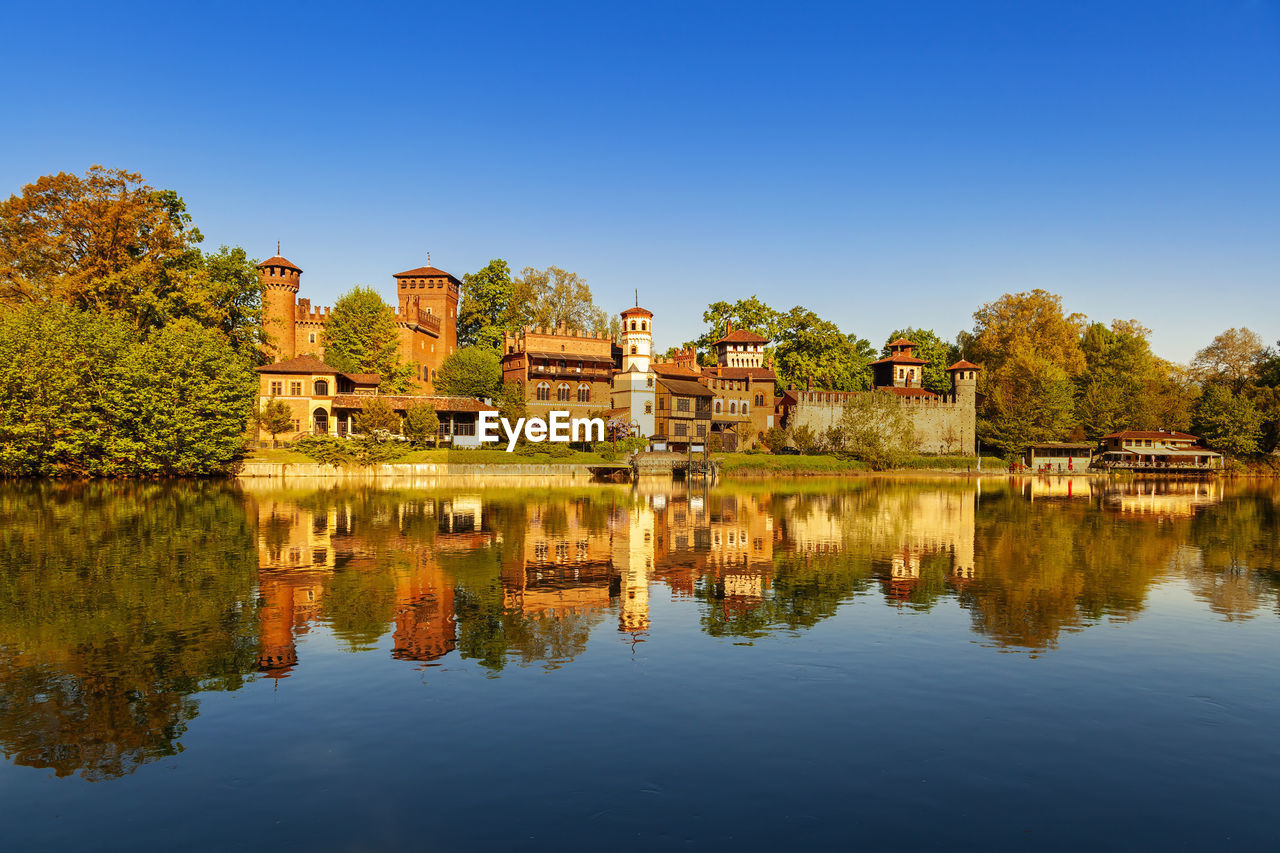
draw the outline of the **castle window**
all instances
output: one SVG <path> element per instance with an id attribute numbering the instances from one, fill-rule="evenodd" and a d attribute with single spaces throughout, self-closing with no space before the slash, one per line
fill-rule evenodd
<path id="1" fill-rule="evenodd" d="M 728 408 L 729 414 L 736 414 L 736 403 L 733 401 L 729 401 Z"/>
<path id="2" fill-rule="evenodd" d="M 757 394 L 755 397 L 755 405 L 760 406 L 764 404 L 764 398 L 763 394 Z"/>
<path id="3" fill-rule="evenodd" d="M 578 385 L 577 394 L 577 401 L 580 403 L 584 403 L 589 402 L 590 392 L 590 386 L 585 383 Z"/>
<path id="4" fill-rule="evenodd" d="M 653 387 L 654 381 L 652 376 L 646 378 L 646 387 Z"/>
<path id="5" fill-rule="evenodd" d="M 637 351 L 637 346 L 633 345 L 630 348 L 630 354 L 632 355 L 636 355 L 638 350 Z"/>
<path id="6" fill-rule="evenodd" d="M 652 414 L 653 410 L 653 405 L 651 401 L 646 401 L 644 406 L 644 410 L 645 414 Z"/>
<path id="7" fill-rule="evenodd" d="M 631 330 L 633 331 L 637 330 L 637 325 L 636 321 L 632 320 L 630 326 Z"/>
<path id="8" fill-rule="evenodd" d="M 647 322 L 645 321 L 641 321 L 641 329 L 642 331 L 647 330 Z"/>
<path id="9" fill-rule="evenodd" d="M 714 404 L 714 410 L 716 414 L 720 414 L 722 410 L 722 405 L 720 400 L 716 400 Z"/>
<path id="10" fill-rule="evenodd" d="M 328 384 L 326 380 L 317 380 L 314 384 L 314 394 L 317 396 L 328 396 Z"/>
<path id="11" fill-rule="evenodd" d="M 557 400 L 561 402 L 568 402 L 570 399 L 570 385 L 567 383 L 560 383 L 557 387 Z"/>
<path id="12" fill-rule="evenodd" d="M 290 382 L 290 396 L 302 396 L 302 381 Z"/>
<path id="13" fill-rule="evenodd" d="M 550 384 L 544 381 L 538 384 L 536 394 L 536 399 L 540 401 L 550 401 Z"/>
<path id="14" fill-rule="evenodd" d="M 310 333 L 309 336 L 309 342 L 313 344 L 316 343 L 316 337 L 315 333 Z"/>
<path id="15" fill-rule="evenodd" d="M 282 392 L 282 382 L 278 381 L 274 381 L 270 383 L 270 392 L 271 396 L 279 396 Z"/>
<path id="16" fill-rule="evenodd" d="M 741 405 L 741 412 L 745 417 L 749 412 L 748 403 L 744 400 Z"/>

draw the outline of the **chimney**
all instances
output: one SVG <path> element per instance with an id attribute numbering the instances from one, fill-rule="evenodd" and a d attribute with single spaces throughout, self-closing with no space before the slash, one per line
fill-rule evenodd
<path id="1" fill-rule="evenodd" d="M 810 377 L 806 376 L 806 392 L 812 392 L 812 381 Z"/>

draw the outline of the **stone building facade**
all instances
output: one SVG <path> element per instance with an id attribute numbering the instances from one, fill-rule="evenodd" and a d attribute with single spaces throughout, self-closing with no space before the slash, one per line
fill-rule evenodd
<path id="1" fill-rule="evenodd" d="M 445 358 L 457 349 L 457 314 L 461 282 L 449 273 L 429 265 L 395 274 L 397 296 L 394 310 L 399 339 L 399 354 L 404 362 L 413 366 L 415 379 L 425 392 L 432 393 L 437 370 Z M 324 361 L 324 330 L 332 313 L 329 307 L 312 307 L 310 299 L 299 297 L 301 268 L 281 256 L 275 256 L 257 265 L 264 292 L 264 326 L 269 339 L 269 350 L 275 362 L 287 361 L 301 355 L 309 355 Z"/>
<path id="2" fill-rule="evenodd" d="M 920 387 L 922 368 L 927 362 L 916 357 L 914 343 L 900 339 L 889 346 L 892 354 L 873 363 L 873 390 L 894 394 L 914 426 L 915 448 L 919 453 L 976 455 L 976 423 L 978 366 L 962 360 L 948 368 L 952 386 L 951 394 L 939 394 Z M 846 402 L 854 395 L 868 392 L 805 391 L 787 391 L 780 404 L 784 426 L 790 429 L 806 427 L 819 434 L 836 425 L 842 416 Z"/>

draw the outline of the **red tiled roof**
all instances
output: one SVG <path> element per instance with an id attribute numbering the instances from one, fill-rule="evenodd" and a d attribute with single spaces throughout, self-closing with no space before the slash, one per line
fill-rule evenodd
<path id="1" fill-rule="evenodd" d="M 949 371 L 959 369 L 981 369 L 979 366 L 968 361 L 961 359 L 946 369 Z"/>
<path id="2" fill-rule="evenodd" d="M 914 347 L 918 346 L 916 343 L 901 337 L 887 345 L 891 348 L 902 346 L 909 346 Z"/>
<path id="3" fill-rule="evenodd" d="M 639 316 L 654 317 L 653 313 L 639 306 L 634 306 L 636 307 L 629 308 L 621 312 L 620 316 L 624 317 L 633 316 Z"/>
<path id="4" fill-rule="evenodd" d="M 342 375 L 351 381 L 355 384 L 365 385 L 370 384 L 377 385 L 381 382 L 380 374 L 376 373 L 343 373 Z"/>
<path id="5" fill-rule="evenodd" d="M 304 355 L 282 362 L 257 367 L 256 372 L 271 374 L 318 374 L 337 375 L 341 371 L 309 355 Z"/>
<path id="6" fill-rule="evenodd" d="M 431 396 L 351 394 L 335 396 L 333 402 L 335 408 L 357 409 L 362 410 L 366 401 L 379 397 L 390 403 L 393 409 L 402 410 L 416 404 L 430 403 L 437 412 L 477 412 L 493 410 L 493 406 L 488 406 L 476 399 L 464 397 L 447 397 Z"/>
<path id="7" fill-rule="evenodd" d="M 1175 431 L 1122 431 L 1103 436 L 1103 439 L 1117 438 L 1122 439 L 1168 439 L 1199 441 L 1199 437 L 1194 435 Z"/>
<path id="8" fill-rule="evenodd" d="M 301 269 L 291 262 L 280 256 L 275 256 L 255 265 L 259 268 L 271 266 L 278 266 L 287 267 L 301 273 Z"/>
<path id="9" fill-rule="evenodd" d="M 929 363 L 925 360 L 899 354 L 894 354 L 871 362 L 872 365 L 881 364 L 887 364 L 921 365 Z"/>
<path id="10" fill-rule="evenodd" d="M 418 278 L 435 277 L 446 277 L 454 281 L 459 281 L 453 275 L 447 272 L 431 266 L 425 266 L 393 274 L 395 278 L 408 277 Z"/>
<path id="11" fill-rule="evenodd" d="M 770 340 L 747 330 L 738 329 L 730 332 L 713 344 L 713 346 L 717 346 L 722 343 L 768 343 Z"/>
<path id="12" fill-rule="evenodd" d="M 684 378 L 697 378 L 700 374 L 687 368 L 668 363 L 656 363 L 652 365 L 653 371 L 658 375 L 663 377 Z"/>

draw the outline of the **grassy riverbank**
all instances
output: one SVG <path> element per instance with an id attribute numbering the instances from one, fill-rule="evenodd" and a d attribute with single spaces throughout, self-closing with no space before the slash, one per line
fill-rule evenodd
<path id="1" fill-rule="evenodd" d="M 736 478 L 783 476 L 842 476 L 866 473 L 870 470 L 862 461 L 826 455 L 733 454 L 716 454 L 722 476 Z M 976 471 L 976 458 L 963 456 L 919 456 L 909 459 L 902 467 L 893 470 L 963 472 Z M 1006 468 L 1006 462 L 996 457 L 983 457 L 982 464 L 983 471 L 998 471 Z"/>
<path id="2" fill-rule="evenodd" d="M 388 464 L 446 464 L 523 465 L 536 464 L 591 465 L 610 464 L 601 455 L 589 452 L 569 451 L 558 448 L 556 453 L 540 453 L 526 452 L 508 453 L 504 450 L 486 449 L 453 450 L 449 449 L 413 449 L 388 461 Z M 246 456 L 245 463 L 309 463 L 315 460 L 292 448 L 257 449 Z"/>

